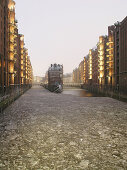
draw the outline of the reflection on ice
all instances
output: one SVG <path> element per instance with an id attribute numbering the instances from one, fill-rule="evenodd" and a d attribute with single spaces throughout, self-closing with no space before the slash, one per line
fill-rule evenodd
<path id="1" fill-rule="evenodd" d="M 71 88 L 73 89 L 69 88 L 65 88 L 62 93 L 64 94 L 68 94 L 77 96 L 82 97 L 102 97 L 100 95 L 94 94 L 87 91 L 83 89 L 81 89 L 75 88 L 77 89 Z"/>

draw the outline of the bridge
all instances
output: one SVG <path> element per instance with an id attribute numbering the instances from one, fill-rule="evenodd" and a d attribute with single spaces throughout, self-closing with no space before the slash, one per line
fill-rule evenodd
<path id="1" fill-rule="evenodd" d="M 106 97 L 79 97 L 71 95 L 49 93 L 49 91 L 39 86 L 34 86 L 14 102 L 0 114 L 0 169 L 45 169 L 43 170 L 51 169 L 57 169 L 61 170 L 66 169 L 78 169 L 76 170 L 99 169 L 118 169 L 123 170 L 127 168 L 127 142 L 127 107 L 126 103 L 122 102 Z"/>
<path id="2" fill-rule="evenodd" d="M 82 84 L 80 83 L 64 83 L 64 87 L 81 87 Z"/>

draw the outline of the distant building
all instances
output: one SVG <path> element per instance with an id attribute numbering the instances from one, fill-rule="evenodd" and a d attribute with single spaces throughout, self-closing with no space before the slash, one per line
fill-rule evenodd
<path id="1" fill-rule="evenodd" d="M 73 78 L 72 73 L 68 74 L 70 73 L 63 75 L 63 83 L 66 84 L 73 83 Z"/>
<path id="2" fill-rule="evenodd" d="M 88 55 L 84 57 L 84 84 L 88 84 L 89 76 L 89 55 Z"/>
<path id="3" fill-rule="evenodd" d="M 86 83 L 86 70 L 87 72 L 86 67 L 86 57 L 84 57 L 84 78 L 83 79 L 85 85 Z"/>
<path id="4" fill-rule="evenodd" d="M 77 68 L 73 70 L 73 76 L 72 74 L 73 79 L 73 83 L 77 83 L 82 84 L 84 83 L 84 61 L 85 60 L 81 61 L 78 67 L 79 68 Z"/>
<path id="5" fill-rule="evenodd" d="M 34 76 L 34 80 L 33 83 L 36 84 L 42 83 L 43 79 L 43 77 L 38 76 Z"/>
<path id="6" fill-rule="evenodd" d="M 82 85 L 84 82 L 84 60 L 80 62 L 79 67 L 79 73 L 80 75 L 79 80 Z"/>
<path id="7" fill-rule="evenodd" d="M 73 83 L 80 83 L 80 73 L 79 68 L 77 68 L 73 70 Z"/>
<path id="8" fill-rule="evenodd" d="M 93 59 L 92 53 L 92 49 L 90 49 L 89 52 L 89 58 L 88 62 L 89 66 L 89 72 L 88 70 L 89 76 L 89 80 L 92 80 L 92 57 Z"/>

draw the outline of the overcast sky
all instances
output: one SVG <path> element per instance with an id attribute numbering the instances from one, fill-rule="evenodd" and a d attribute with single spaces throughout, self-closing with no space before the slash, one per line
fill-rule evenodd
<path id="1" fill-rule="evenodd" d="M 16 4 L 16 17 L 18 21 L 19 33 L 25 34 L 25 43 L 27 48 L 28 48 L 32 63 L 34 75 L 44 76 L 44 75 L 51 63 L 58 63 L 63 64 L 64 68 L 64 73 L 72 72 L 73 69 L 78 66 L 78 65 L 85 55 L 87 55 L 90 48 L 95 47 L 98 41 L 99 35 L 107 35 L 107 27 L 113 24 L 117 21 L 122 21 L 127 14 L 127 0 L 15 0 Z"/>

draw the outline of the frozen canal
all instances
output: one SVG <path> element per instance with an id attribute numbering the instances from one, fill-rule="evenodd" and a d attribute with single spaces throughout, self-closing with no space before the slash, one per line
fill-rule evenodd
<path id="1" fill-rule="evenodd" d="M 5 110 L 4 113 L 0 114 L 0 170 L 73 170 L 127 170 L 127 104 L 110 98 L 96 97 L 82 97 L 66 94 L 53 94 L 40 87 L 36 87 L 29 90 L 22 96 Z"/>
<path id="2" fill-rule="evenodd" d="M 86 90 L 79 88 L 71 88 L 68 87 L 64 88 L 64 89 L 62 93 L 63 94 L 68 94 L 81 97 L 98 97 L 99 95 L 98 94 L 94 94 L 90 92 L 89 92 Z M 100 96 L 101 96 L 101 95 L 100 94 Z"/>

